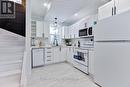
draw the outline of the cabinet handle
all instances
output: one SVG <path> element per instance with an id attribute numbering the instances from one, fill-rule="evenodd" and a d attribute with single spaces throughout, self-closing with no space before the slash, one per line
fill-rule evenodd
<path id="1" fill-rule="evenodd" d="M 46 61 L 50 61 L 52 60 L 48 60 Z"/>
<path id="2" fill-rule="evenodd" d="M 50 57 L 52 56 L 48 56 L 46 57 Z"/>
<path id="3" fill-rule="evenodd" d="M 61 53 L 61 46 L 59 49 Z"/>
<path id="4" fill-rule="evenodd" d="M 116 10 L 117 10 L 115 5 L 114 10 L 114 15 L 116 15 Z"/>
<path id="5" fill-rule="evenodd" d="M 112 17 L 114 15 L 113 12 L 114 10 L 112 6 Z"/>

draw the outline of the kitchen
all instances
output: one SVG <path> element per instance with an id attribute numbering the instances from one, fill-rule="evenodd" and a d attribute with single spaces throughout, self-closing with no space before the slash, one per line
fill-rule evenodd
<path id="1" fill-rule="evenodd" d="M 72 0 L 68 1 L 62 0 L 52 0 L 54 1 L 49 0 L 43 1 L 45 0 L 32 0 L 31 7 L 31 45 L 30 50 L 31 54 L 31 58 L 32 76 L 33 74 L 34 72 L 34 78 L 33 76 L 30 77 L 29 86 L 30 87 L 34 86 L 35 87 L 45 85 L 43 81 L 49 81 L 46 83 L 47 87 L 51 87 L 51 86 L 58 87 L 62 87 L 62 85 L 58 85 L 57 85 L 60 81 L 61 79 L 61 84 L 64 78 L 58 79 L 59 81 L 54 82 L 56 81 L 54 80 L 58 75 L 55 77 L 48 80 L 49 76 L 48 77 L 47 71 L 49 72 L 49 67 L 54 70 L 50 70 L 50 71 L 54 72 L 55 74 L 51 73 L 55 76 L 56 72 L 60 70 L 66 71 L 68 70 L 68 73 L 66 72 L 61 72 L 65 74 L 71 74 L 75 75 L 78 73 L 70 72 L 69 71 L 70 70 L 70 71 L 74 69 L 74 71 L 79 73 L 83 75 L 87 78 L 89 78 L 88 82 L 90 81 L 91 84 L 87 84 L 84 81 L 79 84 L 73 83 L 75 82 L 69 83 L 72 85 L 70 85 L 66 81 L 65 86 L 69 86 L 73 87 L 77 85 L 77 87 L 81 86 L 82 87 L 97 87 L 99 86 L 104 87 L 129 87 L 125 85 L 127 85 L 127 81 L 122 84 L 122 86 L 118 82 L 122 81 L 114 81 L 114 85 L 110 84 L 111 82 L 111 78 L 107 79 L 103 79 L 106 78 L 101 76 L 104 75 L 108 75 L 109 77 L 109 73 L 105 74 L 102 72 L 104 68 L 102 69 L 98 67 L 104 66 L 102 62 L 106 62 L 105 59 L 100 60 L 101 55 L 100 54 L 104 53 L 104 56 L 107 56 L 105 52 L 108 48 L 105 49 L 102 45 L 98 44 L 104 42 L 106 43 L 110 41 L 116 42 L 120 41 L 125 41 L 126 39 L 122 37 L 123 38 L 115 38 L 114 40 L 114 36 L 116 33 L 113 29 L 112 34 L 107 34 L 107 32 L 110 33 L 112 32 L 110 30 L 117 26 L 110 27 L 111 29 L 109 30 L 109 26 L 111 26 L 113 22 L 109 24 L 107 24 L 111 21 L 117 20 L 121 18 L 122 17 L 129 16 L 130 5 L 130 1 L 128 0 L 87 0 L 89 1 L 83 0 L 78 0 L 76 1 Z M 129 29 L 129 25 L 128 27 L 127 23 L 125 29 Z M 103 30 L 103 28 L 104 28 L 108 29 L 107 31 Z M 49 82 L 53 83 L 49 86 L 47 83 L 51 83 Z M 75 1 L 75 5 L 71 4 Z M 72 79 L 76 76 L 72 77 L 70 76 L 72 81 Z M 127 17 L 122 21 L 127 20 Z M 127 34 L 126 33 L 126 32 L 123 32 L 125 33 L 119 35 Z M 44 73 L 46 73 L 47 74 L 45 77 Z M 103 50 L 105 51 L 101 51 L 101 47 Z M 99 55 L 99 58 L 95 57 Z M 65 66 L 69 68 L 70 69 L 65 68 Z M 111 72 L 111 69 L 106 70 L 106 71 L 110 70 Z M 110 62 L 108 65 L 112 64 Z M 122 31 L 123 33 L 122 29 L 119 33 Z M 40 73 L 40 76 L 36 76 L 39 75 Z M 42 78 L 47 77 L 44 79 Z M 70 10 L 65 10 L 68 9 Z M 127 41 L 129 40 L 128 38 Z M 115 48 L 116 49 L 119 47 Z M 40 84 L 42 85 L 37 85 Z M 83 84 L 85 85 L 80 85 Z"/>

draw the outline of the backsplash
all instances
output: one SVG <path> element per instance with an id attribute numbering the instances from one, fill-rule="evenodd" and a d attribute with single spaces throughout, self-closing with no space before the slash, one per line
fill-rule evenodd
<path id="1" fill-rule="evenodd" d="M 80 47 L 87 47 L 85 48 L 89 47 L 93 47 L 94 45 L 94 37 L 90 37 L 92 38 L 80 38 L 74 39 L 70 39 L 71 43 L 70 41 L 71 45 L 71 46 Z M 63 39 L 63 44 L 65 44 L 66 45 L 65 41 Z"/>

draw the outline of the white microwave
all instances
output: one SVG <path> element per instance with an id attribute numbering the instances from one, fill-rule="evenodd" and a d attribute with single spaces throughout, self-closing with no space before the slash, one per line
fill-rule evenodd
<path id="1" fill-rule="evenodd" d="M 88 28 L 80 30 L 79 31 L 79 37 L 83 37 L 88 36 Z"/>
<path id="2" fill-rule="evenodd" d="M 90 27 L 85 29 L 79 30 L 79 37 L 83 37 L 92 36 L 93 34 L 92 27 Z"/>

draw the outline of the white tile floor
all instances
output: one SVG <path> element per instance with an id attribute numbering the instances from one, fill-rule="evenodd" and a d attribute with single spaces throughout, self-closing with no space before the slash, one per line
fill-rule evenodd
<path id="1" fill-rule="evenodd" d="M 95 85 L 87 75 L 81 72 L 74 68 L 70 65 L 66 63 L 62 63 L 60 64 L 51 65 L 35 69 L 32 72 L 32 77 L 30 79 L 29 83 L 27 87 L 99 87 Z"/>

